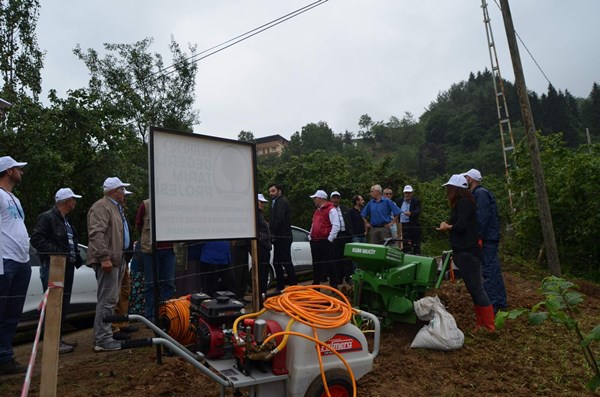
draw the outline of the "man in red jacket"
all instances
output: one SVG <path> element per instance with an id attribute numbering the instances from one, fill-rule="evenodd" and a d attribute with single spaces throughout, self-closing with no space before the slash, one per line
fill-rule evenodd
<path id="1" fill-rule="evenodd" d="M 313 215 L 312 223 L 309 237 L 313 262 L 314 276 L 314 280 L 313 284 L 318 285 L 329 277 L 331 287 L 337 288 L 339 282 L 337 273 L 335 267 L 334 241 L 340 229 L 340 222 L 338 213 L 332 203 L 328 201 L 328 196 L 326 192 L 322 190 L 317 190 L 314 194 L 310 196 L 313 200 L 316 209 Z"/>

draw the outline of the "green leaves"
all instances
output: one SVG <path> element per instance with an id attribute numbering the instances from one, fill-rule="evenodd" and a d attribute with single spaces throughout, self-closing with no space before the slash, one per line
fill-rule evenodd
<path id="1" fill-rule="evenodd" d="M 500 311 L 496 316 L 495 320 L 497 329 L 502 329 L 505 325 L 506 319 L 515 319 L 524 313 L 528 313 L 528 320 L 531 325 L 540 325 L 548 319 L 556 323 L 562 324 L 568 329 L 573 331 L 578 339 L 582 348 L 582 352 L 587 362 L 594 374 L 593 379 L 586 385 L 590 390 L 595 391 L 600 387 L 600 361 L 596 359 L 589 345 L 592 341 L 596 341 L 600 340 L 600 325 L 597 325 L 587 336 L 583 337 L 580 330 L 578 322 L 572 315 L 577 312 L 576 306 L 583 302 L 583 295 L 573 289 L 578 287 L 573 283 L 564 279 L 551 276 L 544 279 L 539 290 L 546 299 L 538 303 L 532 307 L 530 311 L 526 309 L 517 309 L 506 312 Z"/>

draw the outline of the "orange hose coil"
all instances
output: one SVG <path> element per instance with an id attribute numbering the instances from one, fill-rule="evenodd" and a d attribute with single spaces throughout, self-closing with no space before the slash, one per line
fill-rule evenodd
<path id="1" fill-rule="evenodd" d="M 190 315 L 190 302 L 186 296 L 169 300 L 160 306 L 159 311 L 160 318 L 162 323 L 164 319 L 168 320 L 168 327 L 167 334 L 180 343 L 185 346 L 192 344 L 195 340 L 195 334 L 189 325 Z"/>

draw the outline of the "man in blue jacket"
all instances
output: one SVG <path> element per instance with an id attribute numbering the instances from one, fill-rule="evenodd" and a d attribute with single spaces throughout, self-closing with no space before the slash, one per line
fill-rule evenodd
<path id="1" fill-rule="evenodd" d="M 479 236 L 483 257 L 482 274 L 484 281 L 484 287 L 489 298 L 494 308 L 494 312 L 507 307 L 507 301 L 505 288 L 498 256 L 498 246 L 500 237 L 498 213 L 495 199 L 492 193 L 481 185 L 482 175 L 477 169 L 471 169 L 464 175 L 469 184 L 469 188 L 472 192 L 477 204 L 477 217 L 480 228 Z"/>

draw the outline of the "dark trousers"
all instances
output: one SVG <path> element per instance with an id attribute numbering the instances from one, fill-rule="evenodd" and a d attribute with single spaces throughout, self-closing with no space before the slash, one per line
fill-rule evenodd
<path id="1" fill-rule="evenodd" d="M 482 275 L 484 288 L 496 312 L 500 309 L 507 307 L 506 291 L 501 271 L 501 268 L 498 256 L 498 241 L 483 241 L 482 251 L 483 257 Z"/>
<path id="2" fill-rule="evenodd" d="M 328 277 L 330 281 L 330 286 L 337 288 L 339 283 L 338 279 L 338 275 L 334 265 L 335 261 L 334 244 L 325 239 L 323 240 L 311 240 L 310 243 L 313 262 L 313 267 L 314 279 L 313 284 L 318 285 Z"/>
<path id="3" fill-rule="evenodd" d="M 66 316 L 69 310 L 73 284 L 75 268 L 73 264 L 67 263 L 65 267 L 64 282 L 63 297 L 62 304 L 61 327 L 61 334 L 62 334 L 64 327 Z M 42 263 L 40 267 L 40 273 L 39 273 L 43 288 L 44 292 L 48 289 L 49 271 L 50 263 Z"/>
<path id="4" fill-rule="evenodd" d="M 344 250 L 346 243 L 350 243 L 352 238 L 348 235 L 342 234 L 337 237 L 334 241 L 334 246 L 335 260 L 334 267 L 337 272 L 337 277 L 340 283 L 344 281 L 344 280 L 349 281 L 351 277 L 354 272 L 354 268 L 353 264 L 351 260 L 345 258 L 344 254 Z"/>
<path id="5" fill-rule="evenodd" d="M 212 297 L 214 297 L 215 292 L 223 290 L 234 292 L 236 283 L 234 269 L 230 264 L 210 264 L 200 261 L 201 279 L 201 285 L 202 291 Z"/>
<path id="6" fill-rule="evenodd" d="M 277 281 L 277 290 L 282 291 L 285 287 L 285 281 L 284 268 L 287 275 L 289 285 L 297 285 L 297 280 L 291 257 L 291 252 L 292 236 L 288 237 L 277 237 L 273 245 L 274 252 L 273 265 Z"/>
<path id="7" fill-rule="evenodd" d="M 231 260 L 234 271 L 236 283 L 235 289 L 231 292 L 234 292 L 238 298 L 242 299 L 244 297 L 250 283 L 251 277 L 249 270 L 249 266 L 248 262 L 249 258 L 250 245 L 249 241 L 243 240 L 234 240 L 231 245 Z"/>
<path id="8" fill-rule="evenodd" d="M 16 332 L 17 326 L 21 316 L 31 275 L 31 268 L 28 262 L 22 263 L 7 259 L 3 259 L 4 270 L 4 274 L 0 276 L 0 364 L 6 363 L 14 357 L 13 353 L 12 342 Z"/>
<path id="9" fill-rule="evenodd" d="M 267 286 L 270 263 L 270 251 L 264 247 L 258 247 L 259 273 L 259 290 L 262 295 L 267 292 L 268 284 Z"/>
<path id="10" fill-rule="evenodd" d="M 453 258 L 455 265 L 459 268 L 460 273 L 471 296 L 475 306 L 488 306 L 491 304 L 483 286 L 483 282 L 481 272 L 481 263 L 482 263 L 480 255 L 470 252 L 462 252 L 460 253 L 453 253 Z"/>
<path id="11" fill-rule="evenodd" d="M 403 252 L 407 253 L 411 253 L 417 255 L 421 254 L 420 246 L 421 240 L 421 233 L 420 226 L 411 222 L 401 223 L 403 236 Z"/>

